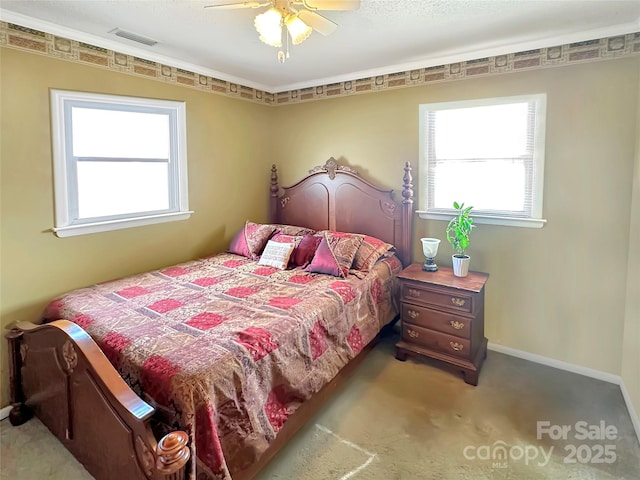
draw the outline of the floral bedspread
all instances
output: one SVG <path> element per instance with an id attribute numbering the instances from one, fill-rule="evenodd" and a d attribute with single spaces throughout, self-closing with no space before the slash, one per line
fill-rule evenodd
<path id="1" fill-rule="evenodd" d="M 50 303 L 45 312 L 45 320 L 66 319 L 74 322 L 87 331 L 127 382 L 140 395 L 149 396 L 169 414 L 172 426 L 189 432 L 192 457 L 189 474 L 190 479 L 231 479 L 230 472 L 241 471 L 255 462 L 274 439 L 289 416 L 304 402 L 331 380 L 396 314 L 392 292 L 395 285 L 394 276 L 402 267 L 395 256 L 380 262 L 373 271 L 360 280 L 353 274 L 344 279 L 297 269 L 281 271 L 236 255 L 225 253 L 160 270 L 100 284 L 68 293 Z"/>

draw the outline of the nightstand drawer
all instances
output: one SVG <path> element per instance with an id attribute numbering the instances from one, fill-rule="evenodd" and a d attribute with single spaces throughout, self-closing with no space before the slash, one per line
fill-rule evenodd
<path id="1" fill-rule="evenodd" d="M 469 340 L 453 336 L 427 329 L 408 323 L 402 322 L 402 336 L 405 341 L 445 353 L 463 358 L 470 358 L 471 352 L 471 343 Z"/>
<path id="2" fill-rule="evenodd" d="M 402 283 L 402 300 L 405 300 L 423 305 L 432 305 L 447 309 L 456 312 L 472 312 L 472 296 L 463 294 L 451 294 L 438 292 L 424 288 L 418 285 Z"/>
<path id="3" fill-rule="evenodd" d="M 415 325 L 431 329 L 468 339 L 470 338 L 471 326 L 471 320 L 466 318 L 406 303 L 402 302 L 402 318 L 404 322 L 408 322 Z"/>

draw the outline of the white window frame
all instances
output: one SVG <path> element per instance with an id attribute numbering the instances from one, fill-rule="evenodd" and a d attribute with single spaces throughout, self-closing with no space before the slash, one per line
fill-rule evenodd
<path id="1" fill-rule="evenodd" d="M 186 130 L 186 106 L 183 102 L 60 90 L 51 89 L 50 93 L 51 104 L 55 216 L 55 225 L 52 229 L 58 237 L 63 237 L 102 232 L 151 224 L 188 219 L 193 212 L 189 210 L 188 202 L 187 155 Z M 168 115 L 170 128 L 169 177 L 169 208 L 164 210 L 81 219 L 78 218 L 77 158 L 73 157 L 72 142 L 71 108 L 79 106 L 86 108 L 97 108 L 111 110 L 158 113 Z"/>
<path id="2" fill-rule="evenodd" d="M 450 220 L 455 213 L 454 209 L 433 208 L 429 205 L 428 176 L 429 169 L 428 146 L 428 112 L 442 110 L 497 105 L 512 103 L 534 102 L 536 108 L 533 163 L 533 168 L 528 179 L 532 186 L 532 204 L 530 216 L 509 216 L 504 213 L 472 210 L 472 216 L 474 223 L 537 228 L 543 227 L 547 220 L 542 218 L 543 206 L 543 190 L 545 147 L 546 101 L 546 94 L 532 94 L 527 95 L 425 104 L 419 105 L 419 159 L 420 175 L 419 179 L 420 191 L 420 209 L 416 213 L 423 219 Z M 466 201 L 462 197 L 458 201 Z"/>

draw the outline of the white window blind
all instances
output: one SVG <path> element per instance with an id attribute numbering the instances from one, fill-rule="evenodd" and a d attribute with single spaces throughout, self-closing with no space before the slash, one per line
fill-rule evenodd
<path id="1" fill-rule="evenodd" d="M 453 201 L 474 207 L 473 217 L 480 223 L 525 224 L 529 226 L 541 226 L 544 158 L 544 124 L 546 100 L 544 94 L 522 97 L 510 97 L 420 105 L 420 171 L 421 215 L 430 218 L 448 218 L 453 214 Z"/>
<path id="2" fill-rule="evenodd" d="M 56 209 L 56 224 L 54 230 L 58 236 L 77 235 L 187 218 L 192 213 L 188 209 L 186 158 L 186 129 L 185 104 L 180 102 L 52 90 L 52 123 L 54 150 L 54 178 Z"/>

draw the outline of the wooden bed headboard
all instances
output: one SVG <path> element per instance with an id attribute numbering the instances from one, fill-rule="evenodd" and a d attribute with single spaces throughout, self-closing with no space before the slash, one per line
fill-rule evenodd
<path id="1" fill-rule="evenodd" d="M 393 191 L 378 187 L 360 177 L 356 171 L 348 167 L 338 165 L 337 161 L 332 157 L 322 166 L 316 167 L 309 171 L 309 175 L 290 187 L 279 187 L 276 166 L 272 166 L 271 174 L 270 215 L 272 223 L 277 223 L 302 226 L 318 230 L 332 230 L 353 233 L 362 233 L 378 238 L 395 246 L 400 259 L 405 266 L 411 263 L 412 249 L 412 231 L 413 197 L 411 167 L 408 161 L 404 167 L 402 201 L 394 200 Z"/>

